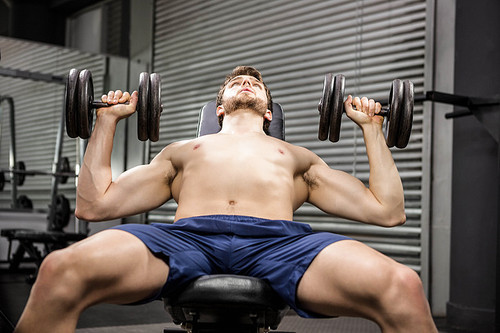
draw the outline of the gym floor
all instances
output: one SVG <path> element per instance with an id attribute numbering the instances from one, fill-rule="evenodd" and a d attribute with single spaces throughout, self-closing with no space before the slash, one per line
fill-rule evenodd
<path id="1" fill-rule="evenodd" d="M 151 333 L 162 333 L 164 328 L 176 328 L 163 308 L 163 304 L 159 301 L 148 304 L 137 306 L 99 305 L 85 311 L 82 315 L 78 324 L 77 333 L 106 333 L 117 332 L 130 333 L 134 332 Z M 33 272 L 33 268 L 25 268 L 14 273 L 4 267 L 0 267 L 0 309 L 7 318 L 0 316 L 0 332 L 7 333 L 12 331 L 10 323 L 16 323 L 20 316 L 29 295 L 31 285 L 26 282 L 27 277 Z M 279 331 L 302 333 L 343 332 L 377 333 L 381 330 L 374 323 L 364 319 L 358 318 L 312 319 L 303 319 L 290 311 L 280 324 Z M 440 332 L 453 332 L 446 328 L 444 319 L 435 319 Z"/>

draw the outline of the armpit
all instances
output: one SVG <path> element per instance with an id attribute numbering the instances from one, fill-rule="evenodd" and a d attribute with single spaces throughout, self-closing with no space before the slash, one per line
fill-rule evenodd
<path id="1" fill-rule="evenodd" d="M 310 189 L 313 189 L 317 187 L 318 186 L 317 177 L 311 176 L 312 175 L 308 172 L 305 172 L 302 176 L 302 177 L 304 181 Z"/>
<path id="2" fill-rule="evenodd" d="M 171 186 L 177 174 L 177 173 L 172 167 L 172 169 L 168 171 L 166 179 L 169 186 Z"/>

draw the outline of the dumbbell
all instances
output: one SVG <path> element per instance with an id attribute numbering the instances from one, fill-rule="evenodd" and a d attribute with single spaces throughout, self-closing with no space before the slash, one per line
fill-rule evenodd
<path id="1" fill-rule="evenodd" d="M 94 100 L 93 84 L 91 72 L 85 69 L 83 70 L 71 69 L 66 81 L 65 100 L 66 130 L 68 135 L 72 138 L 79 137 L 83 139 L 88 139 L 91 135 L 93 123 L 93 109 L 110 106 L 109 104 Z M 150 140 L 154 142 L 158 141 L 159 137 L 159 128 L 160 116 L 162 111 L 161 96 L 161 78 L 159 74 L 142 72 L 140 75 L 139 81 L 137 111 L 138 116 L 137 127 L 139 140 L 143 141 Z"/>
<path id="2" fill-rule="evenodd" d="M 383 108 L 378 115 L 386 117 L 385 135 L 387 146 L 402 148 L 406 147 L 409 141 L 412 126 L 414 101 L 414 90 L 412 81 L 395 79 L 392 83 L 389 95 L 389 108 Z M 340 74 L 334 76 L 331 72 L 325 75 L 323 90 L 323 94 L 318 106 L 318 110 L 320 115 L 318 138 L 323 141 L 329 138 L 330 141 L 337 142 L 340 136 L 340 129 L 342 114 L 344 111 L 344 101 L 345 77 Z"/>

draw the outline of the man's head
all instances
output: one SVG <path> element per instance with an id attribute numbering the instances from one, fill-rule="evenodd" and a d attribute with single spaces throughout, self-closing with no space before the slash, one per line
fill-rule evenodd
<path id="1" fill-rule="evenodd" d="M 219 91 L 216 102 L 217 107 L 223 106 L 225 110 L 225 114 L 228 114 L 238 108 L 247 108 L 255 110 L 256 112 L 264 114 L 266 110 L 272 111 L 272 99 L 270 91 L 263 81 L 261 73 L 255 68 L 248 66 L 238 66 L 227 76 Z M 231 97 L 232 98 L 224 98 L 225 89 L 233 89 L 234 86 L 243 86 L 244 84 L 252 87 L 249 89 L 253 89 L 255 84 L 255 90 L 262 89 L 265 94 L 267 101 L 261 101 L 257 99 L 247 99 Z M 267 134 L 270 122 L 265 116 L 264 118 L 264 130 Z M 222 124 L 224 114 L 219 115 L 219 123 L 222 127 Z"/>

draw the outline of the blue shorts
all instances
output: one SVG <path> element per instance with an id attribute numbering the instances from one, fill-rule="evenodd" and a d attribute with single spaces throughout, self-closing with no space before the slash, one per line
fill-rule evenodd
<path id="1" fill-rule="evenodd" d="M 163 288 L 154 296 L 141 302 L 144 303 L 167 296 L 185 286 L 194 279 L 203 275 L 218 274 L 233 274 L 257 277 L 267 281 L 276 292 L 302 317 L 318 317 L 318 315 L 296 308 L 296 291 L 298 283 L 315 256 L 323 249 L 332 243 L 350 238 L 340 235 L 324 232 L 313 232 L 308 224 L 283 220 L 268 220 L 254 217 L 225 215 L 213 215 L 181 219 L 172 224 L 161 223 L 149 224 L 126 224 L 113 227 L 131 233 L 143 241 L 152 252 L 166 261 L 170 269 L 167 281 Z"/>

